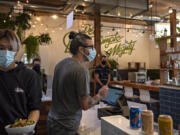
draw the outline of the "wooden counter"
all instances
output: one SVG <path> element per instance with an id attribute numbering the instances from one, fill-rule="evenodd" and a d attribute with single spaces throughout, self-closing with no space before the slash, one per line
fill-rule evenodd
<path id="1" fill-rule="evenodd" d="M 119 85 L 130 87 L 135 88 L 148 90 L 152 91 L 159 92 L 160 88 L 159 89 L 159 85 L 155 85 L 140 83 L 132 83 L 128 81 L 112 81 L 108 84 L 110 85 L 114 84 Z"/>

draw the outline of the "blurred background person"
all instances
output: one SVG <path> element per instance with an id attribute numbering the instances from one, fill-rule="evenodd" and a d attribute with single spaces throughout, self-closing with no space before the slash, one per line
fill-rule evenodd
<path id="1" fill-rule="evenodd" d="M 40 58 L 35 58 L 34 60 L 33 58 L 32 69 L 39 75 L 41 84 L 41 88 L 45 95 L 46 95 L 47 89 L 47 76 L 43 71 L 42 69 L 41 71 L 41 62 Z"/>
<path id="2" fill-rule="evenodd" d="M 96 93 L 98 93 L 99 89 L 105 85 L 108 86 L 111 78 L 110 72 L 109 63 L 108 63 L 105 55 L 102 55 L 101 58 L 100 63 L 95 69 L 95 75 L 96 89 Z"/>

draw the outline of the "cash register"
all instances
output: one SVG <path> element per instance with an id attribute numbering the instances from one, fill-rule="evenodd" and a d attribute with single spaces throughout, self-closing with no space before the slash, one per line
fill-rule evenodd
<path id="1" fill-rule="evenodd" d="M 102 101 L 108 104 L 108 107 L 103 108 L 99 108 L 98 111 L 98 118 L 100 119 L 102 117 L 116 115 L 122 115 L 123 113 L 123 106 L 127 106 L 127 102 L 124 100 L 126 100 L 124 96 L 123 91 L 118 89 L 109 88 L 108 92 L 108 96 L 107 97 L 102 99 Z"/>

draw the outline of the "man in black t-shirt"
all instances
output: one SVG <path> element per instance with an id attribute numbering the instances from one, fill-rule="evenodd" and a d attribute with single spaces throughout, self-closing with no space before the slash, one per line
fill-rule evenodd
<path id="1" fill-rule="evenodd" d="M 108 66 L 107 67 L 107 62 L 106 57 L 104 54 L 101 58 L 101 64 L 96 67 L 95 72 L 96 87 L 96 94 L 100 88 L 105 85 L 109 86 L 108 85 L 110 81 L 110 70 Z"/>

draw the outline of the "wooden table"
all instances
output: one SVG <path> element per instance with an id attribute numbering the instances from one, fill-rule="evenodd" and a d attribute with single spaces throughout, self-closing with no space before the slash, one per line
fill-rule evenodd
<path id="1" fill-rule="evenodd" d="M 135 88 L 147 90 L 158 92 L 159 92 L 160 88 L 159 89 L 159 85 L 155 85 L 140 83 L 134 83 L 127 81 L 112 81 L 108 84 L 110 85 L 114 85 L 113 84 L 125 86 Z"/>

